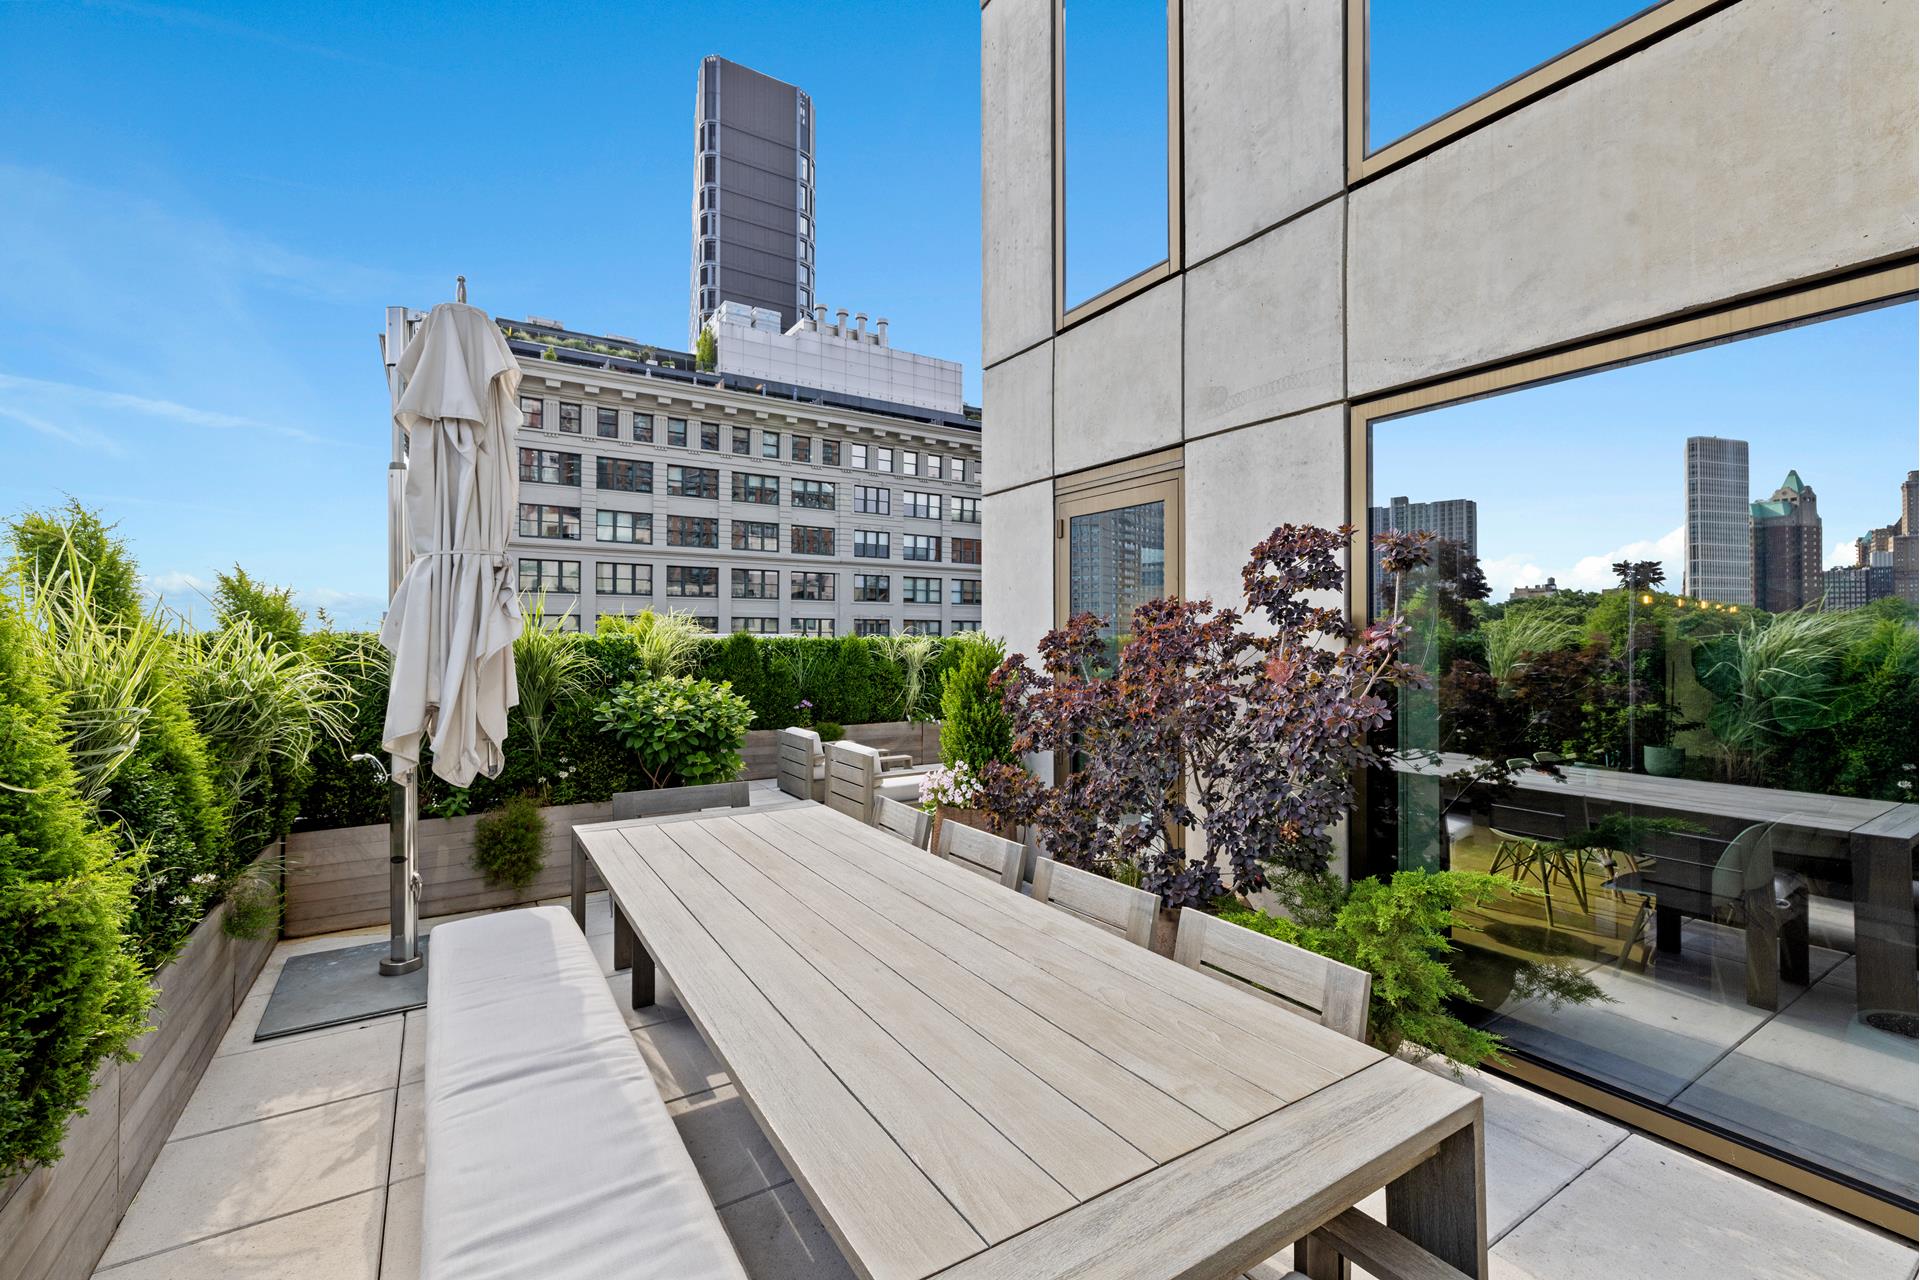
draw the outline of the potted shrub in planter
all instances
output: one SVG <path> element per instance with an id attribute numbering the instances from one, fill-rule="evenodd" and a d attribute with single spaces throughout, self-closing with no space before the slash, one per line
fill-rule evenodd
<path id="1" fill-rule="evenodd" d="M 981 807 L 981 781 L 987 768 L 997 765 L 1012 766 L 1019 760 L 1013 746 L 1014 727 L 992 678 L 1005 656 L 1004 646 L 992 639 L 963 633 L 947 643 L 959 647 L 959 657 L 951 663 L 942 683 L 940 694 L 940 738 L 943 767 L 927 775 L 922 784 L 921 806 L 933 814 L 932 845 L 936 847 L 941 822 L 950 820 L 1016 840 L 1019 822 L 1005 819 Z"/>
<path id="2" fill-rule="evenodd" d="M 941 765 L 930 770 L 921 777 L 920 807 L 932 815 L 929 847 L 937 849 L 941 824 L 950 821 L 1009 839 L 1017 839 L 1018 824 L 1003 819 L 981 805 L 983 794 L 979 777 L 969 765 L 963 761 L 951 766 Z"/>

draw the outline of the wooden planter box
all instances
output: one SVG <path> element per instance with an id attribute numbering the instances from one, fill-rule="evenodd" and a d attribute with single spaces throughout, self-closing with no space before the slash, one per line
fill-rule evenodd
<path id="1" fill-rule="evenodd" d="M 198 925 L 174 960 L 152 977 L 158 993 L 149 1016 L 153 1026 L 133 1045 L 140 1059 L 130 1064 L 107 1062 L 96 1074 L 86 1113 L 71 1120 L 61 1160 L 0 1183 L 0 1280 L 85 1280 L 94 1268 L 274 946 L 277 939 L 240 940 L 227 936 L 225 903 Z"/>

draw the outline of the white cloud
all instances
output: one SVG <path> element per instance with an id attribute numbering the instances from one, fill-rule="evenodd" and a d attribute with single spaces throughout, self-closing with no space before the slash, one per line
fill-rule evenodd
<path id="1" fill-rule="evenodd" d="M 1542 584 L 1550 575 L 1562 589 L 1603 590 L 1618 584 L 1611 565 L 1620 561 L 1657 560 L 1664 566 L 1669 588 L 1678 590 L 1684 563 L 1684 525 L 1656 539 L 1632 541 L 1605 553 L 1583 557 L 1570 565 L 1543 565 L 1535 558 L 1515 554 L 1481 562 L 1491 589 L 1491 600 L 1505 600 L 1515 586 Z"/>
<path id="2" fill-rule="evenodd" d="M 1853 539 L 1844 539 L 1831 544 L 1823 567 L 1829 568 L 1854 566 L 1857 558 L 1855 543 Z"/>
<path id="3" fill-rule="evenodd" d="M 0 392 L 32 400 L 46 412 L 103 410 L 136 414 L 178 424 L 221 430 L 245 430 L 266 432 L 309 443 L 335 443 L 326 438 L 301 429 L 258 419 L 207 410 L 171 401 L 67 383 L 0 373 Z M 66 427 L 0 406 L 0 412 L 29 426 L 83 444 L 83 437 L 93 437 L 108 444 L 112 441 L 96 431 Z"/>
<path id="4" fill-rule="evenodd" d="M 95 430 L 58 424 L 45 418 L 0 404 L 0 416 L 24 426 L 33 431 L 89 450 L 114 456 L 122 456 L 125 452 L 117 441 Z"/>

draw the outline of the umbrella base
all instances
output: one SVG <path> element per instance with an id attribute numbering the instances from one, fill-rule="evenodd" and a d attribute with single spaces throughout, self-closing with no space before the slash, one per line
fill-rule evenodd
<path id="1" fill-rule="evenodd" d="M 408 960 L 397 962 L 390 959 L 382 959 L 378 965 L 378 971 L 381 976 L 398 976 L 414 972 L 424 965 L 425 957 L 423 952 Z"/>
<path id="2" fill-rule="evenodd" d="M 427 1000 L 427 973 L 424 965 L 429 939 L 423 936 L 418 943 L 421 954 L 406 964 L 408 970 L 393 977 L 385 974 L 390 945 L 385 938 L 370 944 L 291 957 L 285 963 L 254 1036 L 256 1042 L 423 1007 Z"/>

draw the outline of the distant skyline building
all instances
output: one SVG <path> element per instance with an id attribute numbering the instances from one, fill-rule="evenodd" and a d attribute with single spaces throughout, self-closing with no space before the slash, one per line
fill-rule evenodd
<path id="1" fill-rule="evenodd" d="M 1070 518 L 1068 522 L 1070 542 L 1069 613 L 1091 612 L 1101 618 L 1106 635 L 1129 634 L 1134 608 L 1165 593 L 1165 508 L 1161 502 L 1148 502 Z"/>
<path id="2" fill-rule="evenodd" d="M 1369 507 L 1369 544 L 1374 536 L 1386 531 L 1405 532 L 1425 531 L 1457 544 L 1465 553 L 1478 558 L 1477 503 L 1474 499 L 1449 499 L 1415 503 L 1405 496 L 1395 496 L 1384 506 Z M 1371 569 L 1372 587 L 1375 599 L 1380 598 L 1384 585 L 1384 576 L 1377 555 L 1373 553 Z"/>
<path id="3" fill-rule="evenodd" d="M 1713 436 L 1693 436 L 1685 441 L 1684 594 L 1698 599 L 1737 605 L 1754 604 L 1752 568 L 1748 441 Z"/>
<path id="4" fill-rule="evenodd" d="M 697 77 L 691 292 L 689 340 L 693 344 L 709 316 L 726 300 L 778 312 L 783 333 L 813 307 L 815 258 L 814 116 L 810 95 L 792 85 L 715 55 L 702 59 Z"/>
<path id="5" fill-rule="evenodd" d="M 1754 605 L 1769 612 L 1789 612 L 1820 601 L 1824 590 L 1822 571 L 1822 521 L 1817 509 L 1817 494 L 1792 469 L 1770 499 L 1751 502 L 1751 556 Z"/>
<path id="6" fill-rule="evenodd" d="M 1856 540 L 1856 566 L 1861 567 L 1886 567 L 1890 573 L 1888 593 L 1912 604 L 1920 604 L 1920 509 L 1920 471 L 1909 471 L 1901 487 L 1901 510 L 1895 522 L 1872 530 L 1864 537 Z"/>

